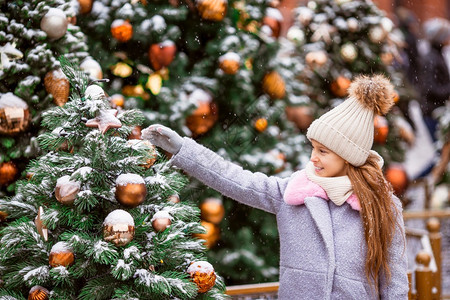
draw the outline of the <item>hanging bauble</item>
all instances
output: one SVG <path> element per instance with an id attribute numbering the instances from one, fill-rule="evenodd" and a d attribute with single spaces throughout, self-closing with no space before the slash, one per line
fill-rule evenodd
<path id="1" fill-rule="evenodd" d="M 197 8 L 199 13 L 202 18 L 206 20 L 217 21 L 221 21 L 225 17 L 227 9 L 227 4 L 229 3 L 225 0 L 197 0 L 196 3 Z"/>
<path id="2" fill-rule="evenodd" d="M 92 79 L 97 80 L 102 79 L 103 77 L 103 73 L 100 65 L 97 61 L 90 57 L 84 59 L 82 63 L 80 65 L 80 69 L 86 72 Z"/>
<path id="3" fill-rule="evenodd" d="M 116 118 L 118 111 L 114 109 L 109 109 L 111 110 L 103 110 L 99 111 L 96 117 L 92 119 L 90 119 L 84 124 L 88 127 L 94 128 L 98 128 L 102 134 L 105 134 L 109 129 L 114 128 L 121 128 L 122 124 L 120 120 Z"/>
<path id="4" fill-rule="evenodd" d="M 149 157 L 144 165 L 142 165 L 143 167 L 147 169 L 154 165 L 155 161 L 156 162 L 158 155 L 156 148 L 156 147 L 147 140 L 143 140 L 142 143 L 143 143 L 148 147 L 148 151 Z"/>
<path id="5" fill-rule="evenodd" d="M 222 220 L 225 214 L 225 210 L 221 199 L 215 198 L 206 198 L 200 205 L 201 214 L 201 218 L 206 221 L 209 222 L 216 224 L 219 224 Z"/>
<path id="6" fill-rule="evenodd" d="M 153 216 L 151 220 L 151 222 L 153 229 L 157 232 L 161 232 L 163 231 L 172 224 L 172 217 L 168 212 L 164 211 L 157 211 Z"/>
<path id="7" fill-rule="evenodd" d="M 387 66 L 392 65 L 392 64 L 394 60 L 394 55 L 390 52 L 384 52 L 386 53 L 382 53 L 380 57 L 383 64 Z"/>
<path id="8" fill-rule="evenodd" d="M 128 136 L 127 138 L 130 139 L 142 139 L 141 136 L 141 126 L 134 126 L 133 130 L 131 132 Z"/>
<path id="9" fill-rule="evenodd" d="M 313 51 L 306 54 L 305 58 L 307 65 L 313 68 L 317 66 L 320 67 L 324 65 L 328 61 L 328 57 L 326 52 L 321 50 L 317 51 Z"/>
<path id="10" fill-rule="evenodd" d="M 302 131 L 308 129 L 311 123 L 313 122 L 314 118 L 313 113 L 310 107 L 306 106 L 286 106 L 285 110 L 286 114 L 288 120 L 292 122 Z"/>
<path id="11" fill-rule="evenodd" d="M 157 73 L 151 73 L 153 74 L 149 75 L 146 85 L 147 88 L 151 91 L 153 95 L 158 95 L 160 92 L 162 85 L 162 81 L 163 79 L 161 75 Z"/>
<path id="12" fill-rule="evenodd" d="M 94 100 L 106 98 L 106 94 L 103 89 L 99 86 L 95 84 L 92 84 L 87 87 L 84 94 L 84 98 L 89 99 L 87 98 Z"/>
<path id="13" fill-rule="evenodd" d="M 121 42 L 125 42 L 129 41 L 132 37 L 133 35 L 133 28 L 129 21 L 120 19 L 116 19 L 118 20 L 113 21 L 111 25 L 111 33 L 113 37 L 114 38 L 118 41 Z"/>
<path id="14" fill-rule="evenodd" d="M 386 142 L 389 131 L 389 127 L 388 122 L 386 118 L 382 116 L 376 115 L 374 119 L 374 142 L 375 142 L 379 144 L 385 144 Z"/>
<path id="15" fill-rule="evenodd" d="M 191 263 L 186 272 L 190 275 L 191 280 L 197 285 L 198 291 L 200 293 L 204 293 L 210 290 L 215 284 L 216 277 L 215 272 L 213 266 L 209 262 L 205 261 L 196 261 Z"/>
<path id="16" fill-rule="evenodd" d="M 157 71 L 165 67 L 169 66 L 175 57 L 176 51 L 176 46 L 174 42 L 170 40 L 168 40 L 161 43 L 154 44 L 150 46 L 149 51 L 149 59 L 153 69 Z"/>
<path id="17" fill-rule="evenodd" d="M 374 43 L 380 43 L 385 40 L 387 34 L 385 30 L 380 26 L 374 26 L 370 28 L 368 35 L 370 40 Z"/>
<path id="18" fill-rule="evenodd" d="M 394 27 L 394 23 L 393 22 L 390 18 L 386 17 L 383 17 L 381 20 L 380 24 L 382 29 L 387 33 L 391 32 Z"/>
<path id="19" fill-rule="evenodd" d="M 145 92 L 145 91 L 142 85 L 134 85 L 136 86 L 131 85 L 127 85 L 122 88 L 122 94 L 127 97 L 138 97 L 143 99 L 144 100 L 149 100 L 150 98 L 150 94 Z"/>
<path id="20" fill-rule="evenodd" d="M 176 204 L 176 203 L 180 203 L 181 201 L 181 200 L 178 194 L 173 194 L 171 195 L 167 198 L 167 202 L 170 202 Z"/>
<path id="21" fill-rule="evenodd" d="M 147 194 L 147 190 L 144 179 L 138 174 L 126 173 L 118 176 L 116 180 L 116 187 L 115 196 L 119 203 L 129 208 L 134 208 L 143 203 L 145 199 Z"/>
<path id="22" fill-rule="evenodd" d="M 274 71 L 271 71 L 271 72 L 265 75 L 263 79 L 262 85 L 263 91 L 269 95 L 271 99 L 280 99 L 284 98 L 285 94 L 285 83 L 283 79 L 278 72 Z"/>
<path id="23" fill-rule="evenodd" d="M 349 31 L 351 32 L 355 32 L 359 30 L 360 24 L 359 26 L 359 22 L 356 18 L 352 17 L 347 19 L 347 26 Z"/>
<path id="24" fill-rule="evenodd" d="M 103 237 L 105 241 L 110 242 L 117 246 L 122 246 L 126 245 L 133 240 L 135 231 L 135 225 L 133 217 L 127 212 L 121 209 L 117 209 L 109 213 L 105 219 L 103 223 Z"/>
<path id="25" fill-rule="evenodd" d="M 28 297 L 28 300 L 48 300 L 49 298 L 49 291 L 45 288 L 41 286 L 37 285 L 35 286 L 34 286 L 30 289 Z"/>
<path id="26" fill-rule="evenodd" d="M 211 248 L 216 244 L 220 237 L 220 230 L 218 226 L 210 222 L 202 220 L 201 225 L 205 228 L 206 232 L 205 233 L 197 234 L 193 235 L 197 238 L 201 239 L 205 241 L 204 244 L 207 248 Z"/>
<path id="27" fill-rule="evenodd" d="M 330 89 L 335 96 L 340 97 L 344 97 L 348 95 L 348 93 L 347 91 L 351 83 L 351 80 L 343 76 L 337 76 L 339 77 L 330 84 Z"/>
<path id="28" fill-rule="evenodd" d="M 0 223 L 3 222 L 5 222 L 8 216 L 9 215 L 5 212 L 4 211 L 0 211 Z"/>
<path id="29" fill-rule="evenodd" d="M 65 205 L 72 205 L 77 195 L 80 190 L 80 183 L 73 181 L 70 180 L 70 176 L 66 175 L 57 180 L 56 186 L 55 189 L 55 196 L 57 200 L 61 203 Z"/>
<path id="30" fill-rule="evenodd" d="M 12 161 L 10 161 L 6 162 L 0 163 L 0 186 L 8 185 L 9 184 L 14 181 L 18 173 L 18 170 L 16 166 Z"/>
<path id="31" fill-rule="evenodd" d="M 68 101 L 70 89 L 70 82 L 61 70 L 62 69 L 57 69 L 48 72 L 44 78 L 44 86 L 47 92 L 53 96 L 53 101 L 57 106 L 62 106 Z"/>
<path id="32" fill-rule="evenodd" d="M 264 25 L 268 26 L 271 30 L 271 36 L 277 38 L 280 36 L 281 29 L 281 25 L 283 21 L 283 18 L 281 12 L 277 9 L 276 8 L 268 7 L 266 10 L 266 14 L 263 19 L 263 25 Z"/>
<path id="33" fill-rule="evenodd" d="M 41 20 L 40 26 L 41 30 L 45 32 L 49 38 L 54 40 L 58 39 L 62 37 L 66 34 L 69 22 L 65 13 L 61 9 L 57 8 L 50 8 L 48 12 L 44 16 Z"/>
<path id="34" fill-rule="evenodd" d="M 266 129 L 268 125 L 268 123 L 267 119 L 263 118 L 260 118 L 256 120 L 254 126 L 256 130 L 260 132 L 264 132 Z"/>
<path id="35" fill-rule="evenodd" d="M 111 67 L 111 70 L 114 75 L 120 77 L 125 78 L 129 77 L 132 73 L 133 71 L 132 67 L 125 63 L 121 62 L 119 62 Z"/>
<path id="36" fill-rule="evenodd" d="M 302 7 L 302 6 L 298 8 L 297 7 L 298 17 L 298 21 L 305 27 L 310 23 L 314 16 L 314 11 L 311 9 L 307 7 Z"/>
<path id="37" fill-rule="evenodd" d="M 0 94 L 0 135 L 13 135 L 22 132 L 26 130 L 30 122 L 31 118 L 28 106 L 26 102 L 13 94 L 14 93 L 9 92 L 5 94 Z"/>
<path id="38" fill-rule="evenodd" d="M 80 13 L 82 14 L 86 14 L 90 13 L 93 5 L 93 0 L 78 0 L 78 1 L 80 8 Z"/>
<path id="39" fill-rule="evenodd" d="M 288 31 L 286 35 L 289 40 L 298 44 L 303 44 L 305 41 L 305 35 L 302 29 L 301 29 L 297 26 L 291 26 Z"/>
<path id="40" fill-rule="evenodd" d="M 340 54 L 344 61 L 351 63 L 352 62 L 357 58 L 358 53 L 356 48 L 353 44 L 349 43 L 346 43 L 341 47 Z"/>
<path id="41" fill-rule="evenodd" d="M 399 164 L 391 164 L 387 169 L 385 172 L 385 176 L 386 178 L 391 184 L 393 188 L 394 192 L 397 196 L 400 196 L 405 192 L 408 185 L 408 177 L 406 172 L 404 168 Z"/>
<path id="42" fill-rule="evenodd" d="M 191 115 L 186 118 L 186 125 L 192 132 L 193 136 L 197 136 L 206 133 L 209 129 L 213 127 L 218 118 L 218 111 L 217 106 L 212 99 L 212 97 L 209 93 L 201 89 L 197 89 L 189 95 L 188 101 L 192 103 L 197 103 L 197 109 L 193 111 Z"/>
<path id="43" fill-rule="evenodd" d="M 39 207 L 38 212 L 38 214 L 35 219 L 35 225 L 38 232 L 43 238 L 46 241 L 48 241 L 48 230 L 46 226 L 43 223 L 41 218 L 44 212 L 42 207 Z"/>
<path id="44" fill-rule="evenodd" d="M 73 251 L 68 243 L 64 242 L 59 242 L 52 246 L 49 257 L 49 263 L 51 267 L 58 267 L 60 266 L 67 267 L 73 264 L 74 262 L 75 257 Z"/>
<path id="45" fill-rule="evenodd" d="M 219 66 L 226 74 L 233 75 L 237 73 L 239 69 L 240 65 L 240 57 L 237 53 L 233 52 L 229 52 L 219 57 Z"/>
<path id="46" fill-rule="evenodd" d="M 110 98 L 110 104 L 112 108 L 116 108 L 120 107 L 123 108 L 125 101 L 125 99 L 123 95 L 119 94 L 112 94 Z"/>

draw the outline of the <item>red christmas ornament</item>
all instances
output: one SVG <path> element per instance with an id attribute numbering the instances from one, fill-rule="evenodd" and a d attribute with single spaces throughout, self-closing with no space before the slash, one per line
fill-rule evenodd
<path id="1" fill-rule="evenodd" d="M 174 42 L 169 40 L 164 42 L 156 44 L 151 45 L 149 49 L 149 59 L 153 69 L 157 71 L 161 69 L 170 65 L 173 60 L 175 56 L 176 50 L 176 46 Z"/>

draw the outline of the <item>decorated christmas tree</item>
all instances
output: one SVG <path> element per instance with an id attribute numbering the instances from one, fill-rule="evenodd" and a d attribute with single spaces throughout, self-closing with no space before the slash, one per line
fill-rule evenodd
<path id="1" fill-rule="evenodd" d="M 302 94 L 304 103 L 292 103 L 298 106 L 292 111 L 292 118 L 296 120 L 305 120 L 300 126 L 304 130 L 314 118 L 321 115 L 344 100 L 347 95 L 347 89 L 354 77 L 360 74 L 373 74 L 380 73 L 388 76 L 395 87 L 396 91 L 394 98 L 396 105 L 392 111 L 385 117 L 377 116 L 375 120 L 374 150 L 380 153 L 385 161 L 386 175 L 393 185 L 396 192 L 399 196 L 404 192 L 407 182 L 406 172 L 398 165 L 404 160 L 405 151 L 414 140 L 414 136 L 411 124 L 407 122 L 408 102 L 416 96 L 399 66 L 403 63 L 400 53 L 403 41 L 403 37 L 388 17 L 369 0 L 314 0 L 308 2 L 306 6 L 297 8 L 294 25 L 288 30 L 287 37 L 297 43 L 297 55 L 301 57 L 304 62 L 305 68 L 298 77 L 303 84 Z"/>
<path id="2" fill-rule="evenodd" d="M 284 176 L 301 166 L 302 160 L 307 160 L 307 151 L 303 151 L 305 138 L 293 124 L 287 120 L 285 113 L 285 100 L 298 103 L 299 85 L 295 80 L 295 70 L 301 68 L 300 61 L 281 54 L 279 37 L 282 18 L 277 1 L 237 1 L 215 0 L 185 1 L 154 1 L 96 0 L 89 8 L 88 12 L 77 20 L 88 36 L 89 46 L 97 60 L 111 79 L 111 103 L 126 108 L 141 108 L 146 119 L 145 124 L 160 123 L 170 127 L 182 135 L 191 137 L 228 159 L 240 164 L 246 169 Z M 205 238 L 210 249 L 208 254 L 216 267 L 229 283 L 276 280 L 278 263 L 278 238 L 274 216 L 243 206 L 221 196 L 193 180 L 185 191 L 185 196 L 197 202 L 202 209 L 202 224 L 208 229 Z"/>
<path id="3" fill-rule="evenodd" d="M 62 68 L 72 87 L 71 99 L 62 107 L 57 106 L 43 113 L 42 125 L 48 130 L 37 137 L 44 154 L 32 161 L 27 169 L 28 179 L 17 182 L 16 195 L 10 199 L 0 201 L 0 211 L 10 219 L 0 234 L 0 277 L 2 281 L 0 295 L 12 299 L 152 299 L 225 299 L 223 282 L 215 273 L 214 268 L 205 259 L 203 241 L 194 236 L 205 232 L 199 220 L 199 209 L 178 196 L 186 183 L 186 178 L 168 166 L 165 160 L 149 142 L 137 139 L 128 139 L 132 129 L 143 121 L 143 115 L 137 110 L 119 111 L 111 108 L 104 91 L 98 84 L 88 85 L 88 76 L 63 60 Z"/>
<path id="4" fill-rule="evenodd" d="M 14 183 L 21 175 L 30 159 L 36 157 L 39 152 L 36 139 L 40 129 L 41 114 L 45 109 L 57 105 L 62 105 L 67 101 L 69 94 L 69 84 L 59 69 L 58 56 L 64 54 L 70 60 L 77 63 L 88 57 L 87 46 L 85 42 L 85 37 L 78 27 L 72 24 L 75 19 L 78 5 L 76 1 L 60 0 L 32 1 L 2 1 L 0 3 L 0 53 L 1 57 L 0 68 L 0 194 L 11 194 L 14 190 Z"/>

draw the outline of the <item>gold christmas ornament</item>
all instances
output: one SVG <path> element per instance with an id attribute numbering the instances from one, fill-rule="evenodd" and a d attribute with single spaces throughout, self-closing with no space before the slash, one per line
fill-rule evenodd
<path id="1" fill-rule="evenodd" d="M 30 289 L 28 297 L 28 300 L 48 300 L 49 298 L 49 291 L 45 288 L 41 286 L 37 285 Z"/>
<path id="2" fill-rule="evenodd" d="M 144 100 L 149 100 L 150 98 L 150 94 L 146 93 L 142 85 L 138 85 L 134 86 L 130 85 L 127 85 L 122 88 L 122 93 L 124 96 L 131 97 L 138 97 L 143 99 Z"/>
<path id="3" fill-rule="evenodd" d="M 196 3 L 197 8 L 201 17 L 206 20 L 215 21 L 222 21 L 226 14 L 228 1 L 224 0 L 197 0 Z"/>
<path id="4" fill-rule="evenodd" d="M 120 94 L 115 94 L 110 97 L 110 103 L 111 107 L 115 109 L 115 108 L 119 107 L 123 108 L 125 100 L 124 96 Z"/>
<path id="5" fill-rule="evenodd" d="M 39 207 L 38 212 L 38 214 L 35 219 L 35 225 L 38 232 L 43 238 L 46 241 L 48 241 L 48 230 L 46 226 L 43 223 L 41 219 L 41 217 L 44 212 L 42 207 Z"/>
<path id="6" fill-rule="evenodd" d="M 70 176 L 66 175 L 58 179 L 57 182 L 55 189 L 55 196 L 57 200 L 61 203 L 65 205 L 72 205 L 74 202 L 77 195 L 80 190 L 80 183 L 73 181 L 70 180 Z"/>
<path id="7" fill-rule="evenodd" d="M 70 89 L 70 82 L 61 70 L 62 69 L 57 69 L 48 72 L 44 78 L 44 86 L 47 92 L 53 96 L 53 100 L 56 105 L 62 106 L 68 101 Z"/>
<path id="8" fill-rule="evenodd" d="M 283 19 L 281 12 L 277 9 L 276 8 L 268 7 L 266 10 L 266 14 L 263 19 L 263 25 L 264 25 L 268 26 L 271 30 L 271 36 L 277 38 L 280 36 L 281 26 Z"/>
<path id="9" fill-rule="evenodd" d="M 358 54 L 356 47 L 352 44 L 350 43 L 346 43 L 341 47 L 340 54 L 343 59 L 347 62 L 350 63 L 352 62 L 357 58 Z"/>
<path id="10" fill-rule="evenodd" d="M 197 109 L 193 111 L 193 113 L 186 118 L 186 125 L 191 131 L 193 136 L 197 136 L 206 133 L 209 129 L 213 127 L 218 118 L 218 112 L 217 105 L 213 102 L 212 97 L 209 93 L 201 89 L 197 89 L 188 96 L 189 100 L 188 101 L 192 103 L 197 103 Z"/>
<path id="11" fill-rule="evenodd" d="M 8 214 L 6 212 L 0 211 L 0 222 L 5 222 L 8 216 Z"/>
<path id="12" fill-rule="evenodd" d="M 221 70 L 225 73 L 229 75 L 233 75 L 237 73 L 239 69 L 240 65 L 240 58 L 238 54 L 234 52 L 229 52 L 219 57 L 219 66 Z"/>
<path id="13" fill-rule="evenodd" d="M 197 285 L 198 291 L 200 293 L 204 293 L 210 290 L 215 284 L 216 277 L 215 272 L 213 266 L 209 262 L 205 261 L 197 261 L 191 263 L 186 272 L 190 275 L 191 280 Z"/>
<path id="14" fill-rule="evenodd" d="M 104 135 L 109 129 L 114 128 L 118 128 L 122 127 L 122 124 L 120 120 L 116 118 L 118 111 L 114 109 L 110 109 L 110 110 L 103 111 L 105 110 L 100 111 L 96 117 L 92 119 L 90 119 L 84 124 L 88 127 L 94 128 L 98 128 Z"/>
<path id="15" fill-rule="evenodd" d="M 331 83 L 330 88 L 333 94 L 338 97 L 344 97 L 348 95 L 348 93 L 347 91 L 351 83 L 351 80 L 343 76 L 339 76 L 338 78 Z"/>
<path id="16" fill-rule="evenodd" d="M 0 94 L 0 135 L 13 135 L 25 131 L 30 123 L 31 117 L 27 103 L 23 100 L 13 94 L 13 93 L 9 92 L 5 94 Z"/>
<path id="17" fill-rule="evenodd" d="M 87 57 L 89 58 L 84 59 L 82 63 L 80 65 L 80 69 L 86 72 L 92 79 L 97 80 L 102 79 L 103 77 L 103 73 L 100 64 L 95 60 L 91 57 Z"/>
<path id="18" fill-rule="evenodd" d="M 286 115 L 288 120 L 294 123 L 297 127 L 298 128 L 303 131 L 309 128 L 314 119 L 313 113 L 310 107 L 306 106 L 287 106 L 285 109 Z"/>
<path id="19" fill-rule="evenodd" d="M 225 210 L 223 204 L 221 200 L 217 198 L 207 198 L 202 202 L 200 206 L 201 214 L 201 218 L 206 221 L 209 222 L 216 224 L 219 224 L 222 220 L 225 214 Z"/>
<path id="20" fill-rule="evenodd" d="M 194 236 L 205 241 L 204 244 L 207 248 L 211 248 L 216 244 L 220 237 L 220 230 L 218 226 L 210 222 L 203 220 L 202 219 L 201 224 L 205 229 L 207 233 L 195 234 Z"/>
<path id="21" fill-rule="evenodd" d="M 118 176 L 116 180 L 116 187 L 115 196 L 119 203 L 129 208 L 134 208 L 143 203 L 145 199 L 147 194 L 147 190 L 144 179 L 138 174 L 126 173 Z"/>
<path id="22" fill-rule="evenodd" d="M 167 203 L 168 202 L 175 203 L 173 204 L 179 203 L 181 202 L 180 198 L 178 194 L 174 194 L 170 195 L 167 199 Z"/>
<path id="23" fill-rule="evenodd" d="M 168 40 L 164 42 L 151 45 L 149 49 L 149 59 L 153 69 L 157 71 L 165 67 L 169 66 L 175 57 L 176 49 L 176 44 L 172 41 Z"/>
<path id="24" fill-rule="evenodd" d="M 317 66 L 320 67 L 326 64 L 328 60 L 328 57 L 326 52 L 324 51 L 314 51 L 307 53 L 307 55 L 305 57 L 306 62 L 309 66 L 314 68 L 315 67 Z"/>
<path id="25" fill-rule="evenodd" d="M 121 62 L 119 62 L 111 67 L 111 70 L 114 75 L 120 77 L 125 78 L 129 77 L 132 73 L 133 71 L 132 67 L 125 63 Z"/>
<path id="26" fill-rule="evenodd" d="M 73 264 L 74 262 L 75 257 L 73 251 L 67 242 L 59 242 L 52 246 L 49 257 L 49 263 L 51 267 L 55 267 L 62 266 L 67 267 Z"/>
<path id="27" fill-rule="evenodd" d="M 256 120 L 254 126 L 257 131 L 261 132 L 265 131 L 268 125 L 268 123 L 267 119 L 264 118 L 260 118 Z"/>
<path id="28" fill-rule="evenodd" d="M 162 85 L 162 79 L 161 75 L 157 73 L 152 73 L 154 74 L 149 75 L 146 85 L 147 88 L 151 91 L 153 95 L 158 95 L 161 89 Z"/>
<path id="29" fill-rule="evenodd" d="M 168 227 L 172 224 L 172 218 L 168 212 L 164 211 L 158 211 L 158 212 L 154 214 L 151 220 L 152 227 L 153 227 L 155 231 L 160 232 L 164 231 Z"/>
<path id="30" fill-rule="evenodd" d="M 127 212 L 121 209 L 117 209 L 108 214 L 103 223 L 103 237 L 105 241 L 110 242 L 117 246 L 122 246 L 126 245 L 133 240 L 135 232 L 135 225 L 133 217 Z"/>
<path id="31" fill-rule="evenodd" d="M 41 20 L 40 26 L 41 30 L 45 32 L 50 39 L 56 40 L 62 37 L 66 34 L 69 22 L 65 13 L 61 9 L 57 8 L 50 8 Z"/>
<path id="32" fill-rule="evenodd" d="M 80 13 L 82 14 L 86 14 L 90 13 L 93 5 L 93 0 L 78 0 L 78 1 L 80 8 Z"/>
<path id="33" fill-rule="evenodd" d="M 16 166 L 12 161 L 10 161 L 6 162 L 0 163 L 0 186 L 4 186 L 9 184 L 14 181 L 19 172 Z"/>
<path id="34" fill-rule="evenodd" d="M 112 21 L 111 28 L 111 33 L 114 39 L 115 38 L 117 41 L 122 42 L 126 42 L 130 40 L 132 38 L 133 34 L 133 28 L 129 21 L 120 19 L 119 19 Z"/>
<path id="35" fill-rule="evenodd" d="M 279 74 L 278 72 L 274 71 L 272 71 L 264 76 L 262 85 L 263 89 L 263 91 L 269 95 L 271 99 L 280 99 L 284 98 L 285 94 L 285 83 L 283 79 Z"/>

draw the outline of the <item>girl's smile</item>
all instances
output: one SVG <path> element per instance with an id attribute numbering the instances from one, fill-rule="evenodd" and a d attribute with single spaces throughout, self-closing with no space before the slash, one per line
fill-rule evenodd
<path id="1" fill-rule="evenodd" d="M 347 175 L 347 164 L 345 160 L 323 145 L 315 140 L 311 140 L 312 147 L 313 147 L 310 160 L 314 166 L 316 175 L 323 177 L 334 177 L 343 176 Z"/>

